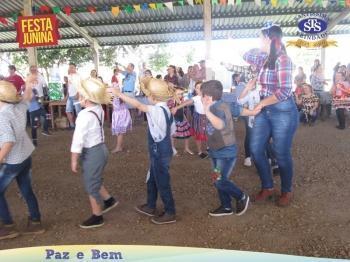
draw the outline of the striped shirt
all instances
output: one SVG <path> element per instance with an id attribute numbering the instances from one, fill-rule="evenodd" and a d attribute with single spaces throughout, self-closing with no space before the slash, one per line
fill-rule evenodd
<path id="1" fill-rule="evenodd" d="M 26 112 L 29 104 L 22 102 L 18 104 L 7 104 L 3 105 L 0 109 L 0 148 L 6 143 L 14 143 L 13 147 L 9 154 L 5 157 L 4 163 L 9 164 L 19 164 L 26 160 L 31 155 L 34 150 L 34 147 L 26 131 L 26 127 L 27 119 Z"/>
<path id="2" fill-rule="evenodd" d="M 268 54 L 263 52 L 258 49 L 252 49 L 245 54 L 243 58 L 249 64 L 254 66 L 259 73 L 257 81 L 261 88 L 260 92 L 260 96 L 264 98 L 274 95 L 280 101 L 286 100 L 292 96 L 292 85 L 293 81 L 292 77 L 293 65 L 291 60 L 286 54 L 281 51 L 278 55 L 277 59 L 275 63 L 275 69 L 271 70 L 268 68 L 264 68 L 264 65 L 268 58 Z"/>

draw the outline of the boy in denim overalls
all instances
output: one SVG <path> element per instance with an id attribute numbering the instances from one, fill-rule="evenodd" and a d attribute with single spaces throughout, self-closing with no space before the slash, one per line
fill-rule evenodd
<path id="1" fill-rule="evenodd" d="M 175 97 L 175 89 L 169 85 L 165 81 L 148 77 L 141 80 L 141 90 L 148 98 L 150 105 L 143 104 L 136 99 L 126 96 L 116 89 L 108 89 L 113 93 L 127 103 L 141 111 L 146 113 L 148 122 L 148 145 L 150 160 L 150 174 L 147 183 L 147 203 L 136 207 L 136 211 L 142 214 L 152 217 L 151 221 L 156 224 L 166 224 L 176 222 L 175 207 L 170 182 L 169 166 L 173 155 L 171 140 L 171 136 L 175 131 L 175 126 L 172 114 L 167 106 L 167 102 L 171 97 Z M 156 216 L 156 203 L 158 192 L 164 205 L 164 211 L 160 215 Z"/>

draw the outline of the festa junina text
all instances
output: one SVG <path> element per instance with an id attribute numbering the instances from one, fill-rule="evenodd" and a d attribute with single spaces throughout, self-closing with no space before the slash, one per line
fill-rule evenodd
<path id="1" fill-rule="evenodd" d="M 42 16 L 22 17 L 18 22 L 18 36 L 19 46 L 22 47 L 36 46 L 55 45 L 57 44 L 57 24 L 55 16 L 50 15 L 48 16 Z"/>

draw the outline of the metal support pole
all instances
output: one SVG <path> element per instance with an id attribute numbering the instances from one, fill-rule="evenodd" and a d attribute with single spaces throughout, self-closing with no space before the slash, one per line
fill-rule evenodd
<path id="1" fill-rule="evenodd" d="M 211 1 L 209 0 L 204 0 L 204 34 L 206 46 L 206 52 L 205 56 L 206 64 L 206 80 L 210 80 L 214 79 L 214 76 L 213 71 L 211 67 L 211 50 L 212 30 L 212 12 Z"/>
<path id="2" fill-rule="evenodd" d="M 30 48 L 27 48 L 28 53 L 29 65 L 38 65 L 37 58 L 37 49 L 33 47 L 28 47 Z M 31 16 L 32 14 L 32 0 L 23 0 L 23 4 L 24 14 L 26 16 Z"/>

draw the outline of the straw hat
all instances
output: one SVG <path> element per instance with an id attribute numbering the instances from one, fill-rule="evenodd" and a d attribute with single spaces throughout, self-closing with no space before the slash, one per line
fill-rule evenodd
<path id="1" fill-rule="evenodd" d="M 2 80 L 1 82 L 0 80 L 0 101 L 8 103 L 18 103 L 21 99 L 19 95 L 18 96 L 17 91 L 14 85 L 11 83 L 7 81 Z"/>
<path id="2" fill-rule="evenodd" d="M 81 81 L 81 84 L 79 88 L 78 87 L 78 92 L 86 99 L 92 102 L 99 104 L 107 104 L 111 103 L 111 95 L 107 93 L 106 86 L 100 81 L 99 80 L 90 78 L 90 79 L 85 80 Z"/>
<path id="3" fill-rule="evenodd" d="M 141 78 L 140 87 L 142 91 L 147 97 L 151 97 L 155 100 L 162 102 L 167 102 L 170 98 L 175 97 L 175 89 L 173 85 L 163 80 L 153 78 L 149 77 L 146 77 L 142 79 Z"/>

